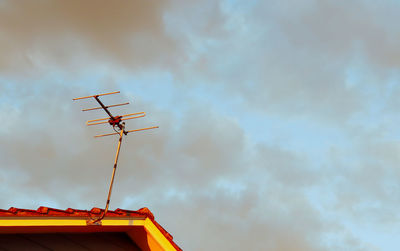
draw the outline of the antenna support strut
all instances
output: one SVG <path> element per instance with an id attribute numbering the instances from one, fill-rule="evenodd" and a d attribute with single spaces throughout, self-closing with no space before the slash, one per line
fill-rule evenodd
<path id="1" fill-rule="evenodd" d="M 122 123 L 122 130 L 120 130 L 119 135 L 119 139 L 116 153 L 114 163 L 111 179 L 109 189 L 108 195 L 105 208 L 100 217 L 96 219 L 91 219 L 87 221 L 87 224 L 92 225 L 97 225 L 96 223 L 101 221 L 105 216 L 108 210 L 111 196 L 112 190 L 113 185 L 116 171 L 117 167 L 118 159 L 120 151 L 123 135 L 126 134 L 124 130 L 125 124 L 126 123 Z"/>

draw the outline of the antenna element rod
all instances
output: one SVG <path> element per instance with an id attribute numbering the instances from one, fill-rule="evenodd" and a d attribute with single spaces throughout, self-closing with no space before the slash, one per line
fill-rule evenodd
<path id="1" fill-rule="evenodd" d="M 115 91 L 117 92 L 112 92 L 108 93 L 100 94 L 89 96 L 82 97 L 76 98 L 72 99 L 74 100 L 77 100 L 89 98 L 98 96 L 102 96 L 107 95 L 120 93 L 120 91 Z"/>

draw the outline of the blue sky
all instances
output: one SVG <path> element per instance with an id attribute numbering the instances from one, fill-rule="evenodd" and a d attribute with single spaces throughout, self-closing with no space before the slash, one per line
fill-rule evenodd
<path id="1" fill-rule="evenodd" d="M 115 109 L 115 113 L 146 111 L 147 117 L 127 123 L 129 129 L 159 124 L 160 129 L 129 136 L 124 143 L 110 208 L 138 209 L 147 206 L 183 249 L 194 250 L 395 250 L 400 244 L 395 237 L 399 235 L 399 151 L 398 112 L 400 88 L 399 11 L 399 1 L 285 1 L 102 1 L 14 1 L 2 0 L 0 4 L 0 184 L 1 208 L 17 207 L 34 208 L 41 206 L 87 209 L 104 206 L 116 143 L 116 138 L 93 139 L 93 135 L 110 132 L 108 127 L 85 127 L 85 120 L 105 116 L 101 112 L 83 113 L 79 109 L 97 104 L 89 101 L 71 102 L 74 97 L 119 90 L 122 94 L 104 97 L 104 103 L 132 102 L 129 106 Z"/>

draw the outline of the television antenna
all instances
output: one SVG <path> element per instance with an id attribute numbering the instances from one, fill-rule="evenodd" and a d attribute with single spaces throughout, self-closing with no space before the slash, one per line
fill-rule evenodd
<path id="1" fill-rule="evenodd" d="M 76 98 L 72 100 L 77 100 L 93 98 L 99 103 L 100 107 L 82 109 L 82 111 L 89 111 L 102 109 L 106 112 L 109 117 L 105 118 L 96 119 L 87 121 L 85 125 L 89 126 L 103 124 L 107 124 L 111 125 L 115 132 L 106 134 L 98 135 L 94 136 L 95 138 L 114 135 L 119 135 L 119 139 L 111 178 L 108 195 L 105 208 L 102 214 L 97 218 L 90 218 L 87 222 L 88 225 L 101 225 L 101 221 L 105 216 L 108 210 L 110 201 L 113 184 L 121 145 L 123 136 L 128 134 L 132 132 L 136 132 L 158 128 L 158 126 L 154 126 L 150 127 L 131 130 L 125 130 L 125 120 L 127 120 L 144 117 L 146 115 L 145 112 L 140 112 L 122 115 L 120 116 L 113 116 L 109 110 L 109 108 L 114 107 L 121 106 L 129 104 L 129 102 L 112 105 L 105 106 L 98 97 L 102 96 L 120 93 L 119 91 L 113 92 L 94 95 Z"/>

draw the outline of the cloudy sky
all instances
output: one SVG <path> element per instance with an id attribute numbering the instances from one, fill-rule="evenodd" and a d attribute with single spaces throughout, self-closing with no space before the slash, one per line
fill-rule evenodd
<path id="1" fill-rule="evenodd" d="M 123 144 L 110 208 L 138 209 L 146 206 L 155 214 L 156 220 L 172 234 L 177 244 L 186 250 L 397 250 L 400 245 L 400 185 L 400 116 L 398 112 L 400 89 L 400 2 L 396 0 L 298 0 L 294 1 L 256 0 L 211 0 L 195 1 L 173 0 L 64 1 L 60 0 L 20 1 L 0 0 L 0 208 L 18 207 L 35 209 L 40 206 L 87 209 L 104 206 L 111 173 L 117 137 L 94 139 L 93 135 L 112 132 L 107 126 L 86 127 L 84 121 L 105 116 L 102 111 L 82 113 L 80 109 L 97 106 L 92 99 L 74 103 L 71 98 L 120 90 L 121 94 L 103 97 L 104 103 L 132 102 L 129 106 L 113 109 L 115 114 L 146 111 L 147 117 L 127 122 L 127 129 L 158 125 L 159 129 L 130 135 Z"/>

